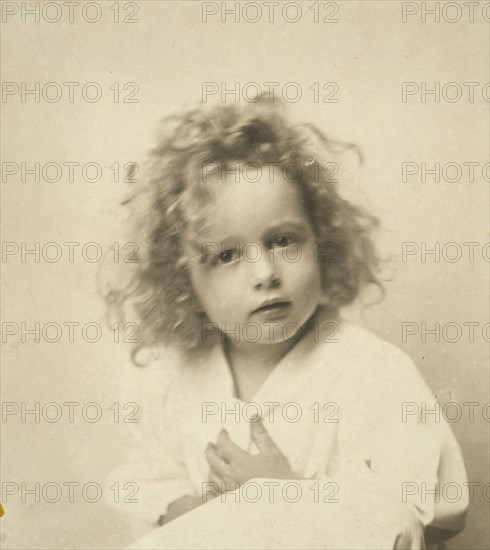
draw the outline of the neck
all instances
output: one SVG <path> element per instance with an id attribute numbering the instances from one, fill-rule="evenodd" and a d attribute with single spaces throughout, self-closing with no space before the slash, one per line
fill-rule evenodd
<path id="1" fill-rule="evenodd" d="M 249 362 L 261 367 L 273 367 L 277 365 L 282 358 L 295 346 L 296 342 L 285 341 L 275 344 L 239 343 L 234 342 L 227 338 L 224 346 L 225 352 L 229 359 L 231 364 Z"/>
<path id="2" fill-rule="evenodd" d="M 285 355 L 301 341 L 305 338 L 313 338 L 311 331 L 315 323 L 328 318 L 327 312 L 323 308 L 319 307 L 302 327 L 302 334 L 299 339 L 294 341 L 288 340 L 273 344 L 264 344 L 249 342 L 235 342 L 230 338 L 225 335 L 224 351 L 231 365 L 236 364 L 244 364 L 248 363 L 255 365 L 259 368 L 275 367 Z"/>

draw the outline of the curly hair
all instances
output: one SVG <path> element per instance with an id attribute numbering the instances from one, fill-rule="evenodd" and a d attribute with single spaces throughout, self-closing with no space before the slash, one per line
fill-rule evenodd
<path id="1" fill-rule="evenodd" d="M 204 345 L 201 335 L 202 323 L 208 320 L 201 309 L 192 287 L 189 271 L 190 258 L 186 256 L 182 240 L 183 231 L 198 235 L 205 223 L 204 206 L 211 199 L 203 175 L 203 167 L 217 162 L 225 166 L 238 162 L 259 165 L 275 164 L 283 167 L 291 163 L 300 168 L 295 178 L 316 237 L 322 282 L 323 300 L 332 317 L 336 317 L 341 307 L 352 302 L 366 285 L 374 284 L 382 288 L 375 274 L 379 262 L 370 235 L 378 223 L 376 218 L 342 198 L 337 190 L 328 165 L 321 159 L 342 149 L 357 149 L 354 145 L 330 140 L 313 124 L 293 124 L 287 119 L 283 104 L 263 94 L 256 102 L 243 105 L 229 104 L 198 108 L 177 116 L 169 116 L 162 121 L 157 147 L 151 151 L 143 169 L 143 180 L 123 204 L 132 208 L 133 228 L 139 235 L 140 247 L 132 281 L 124 288 L 112 288 L 105 299 L 113 306 L 120 307 L 128 301 L 133 305 L 139 319 L 139 342 L 133 352 L 133 361 L 138 350 L 161 343 L 189 349 Z"/>

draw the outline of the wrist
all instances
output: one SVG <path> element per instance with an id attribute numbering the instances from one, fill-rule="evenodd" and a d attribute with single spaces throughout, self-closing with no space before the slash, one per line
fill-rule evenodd
<path id="1" fill-rule="evenodd" d="M 201 501 L 200 497 L 199 497 L 195 495 L 184 495 L 171 503 L 170 504 L 168 508 L 170 508 L 169 509 L 175 505 L 176 506 L 185 508 L 189 506 L 195 505 L 196 503 Z"/>
<path id="2" fill-rule="evenodd" d="M 203 503 L 200 498 L 194 495 L 183 495 L 169 504 L 167 508 L 166 514 L 159 516 L 157 523 L 161 526 L 186 513 Z"/>

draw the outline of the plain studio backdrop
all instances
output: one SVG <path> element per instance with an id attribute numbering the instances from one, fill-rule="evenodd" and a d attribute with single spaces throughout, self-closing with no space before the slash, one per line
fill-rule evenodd
<path id="1" fill-rule="evenodd" d="M 124 462 L 125 447 L 116 415 L 118 369 L 129 360 L 128 331 L 107 328 L 104 324 L 104 306 L 95 289 L 98 266 L 95 242 L 112 255 L 120 242 L 120 261 L 128 255 L 123 214 L 118 205 L 128 187 L 121 179 L 124 164 L 140 161 L 154 142 L 157 121 L 163 116 L 201 103 L 204 85 L 210 102 L 245 100 L 268 82 L 277 82 L 275 94 L 284 95 L 293 119 L 315 122 L 331 137 L 357 143 L 366 161 L 354 171 L 355 181 L 339 172 L 339 187 L 353 193 L 383 221 L 378 246 L 394 263 L 384 302 L 363 311 L 360 319 L 370 329 L 410 355 L 435 394 L 460 443 L 474 491 L 466 529 L 447 544 L 451 549 L 488 549 L 489 423 L 488 330 L 481 332 L 488 319 L 488 175 L 481 172 L 488 159 L 488 53 L 488 3 L 477 1 L 473 11 L 454 2 L 439 4 L 439 23 L 431 13 L 435 2 L 301 2 L 275 8 L 273 22 L 264 3 L 241 3 L 241 18 L 225 13 L 221 2 L 146 2 L 82 2 L 71 10 L 61 3 L 43 9 L 38 2 L 3 2 L 2 44 L 3 116 L 2 242 L 9 243 L 3 251 L 3 312 L 2 401 L 6 407 L 2 421 L 2 483 L 13 494 L 1 495 L 5 510 L 1 530 L 2 548 L 119 548 L 131 541 L 128 521 L 101 501 L 93 502 L 109 471 Z M 21 416 L 22 408 L 33 409 L 38 402 L 42 414 Z M 40 243 L 40 257 L 21 254 Z M 66 402 L 79 403 L 70 422 Z M 40 177 L 23 171 L 39 163 Z M 59 243 L 63 255 L 56 262 L 57 246 L 45 247 L 46 243 Z M 40 486 L 40 503 L 28 490 Z M 439 163 L 439 177 L 421 170 L 432 169 Z M 446 492 L 447 498 L 457 498 L 457 487 Z M 39 323 L 40 337 L 25 331 L 34 328 Z M 70 503 L 67 481 L 75 483 Z M 55 484 L 65 488 L 58 502 Z M 237 89 L 239 98 L 220 92 Z M 68 163 L 76 163 L 72 182 Z M 68 242 L 75 243 L 71 263 Z M 57 422 L 58 403 L 64 412 Z M 57 165 L 64 167 L 57 182 Z"/>

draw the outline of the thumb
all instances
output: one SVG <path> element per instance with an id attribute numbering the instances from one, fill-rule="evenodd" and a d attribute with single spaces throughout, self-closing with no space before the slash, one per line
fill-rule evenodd
<path id="1" fill-rule="evenodd" d="M 261 418 L 257 418 L 259 419 L 251 423 L 251 435 L 252 439 L 256 445 L 260 452 L 269 452 L 272 450 L 277 450 L 277 447 L 264 426 Z"/>

